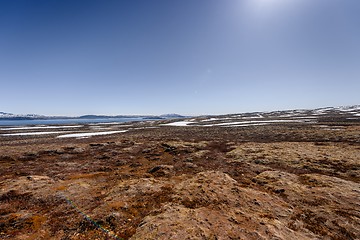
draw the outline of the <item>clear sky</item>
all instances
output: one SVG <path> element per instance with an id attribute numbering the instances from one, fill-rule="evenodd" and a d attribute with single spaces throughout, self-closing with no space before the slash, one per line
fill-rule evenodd
<path id="1" fill-rule="evenodd" d="M 15 113 L 33 113 L 49 115 L 115 114 L 157 114 L 168 113 L 191 114 L 216 114 L 287 109 L 360 104 L 360 0 L 354 0 L 112 0 L 0 0 L 0 111 Z"/>

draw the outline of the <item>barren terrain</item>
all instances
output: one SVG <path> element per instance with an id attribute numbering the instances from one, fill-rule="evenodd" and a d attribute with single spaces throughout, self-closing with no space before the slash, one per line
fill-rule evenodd
<path id="1" fill-rule="evenodd" d="M 3 127 L 0 131 L 0 239 L 223 239 L 360 239 L 360 118 L 359 113 L 346 111 L 341 113 L 323 110 L 316 112 L 301 112 L 240 115 L 119 124 L 91 124 L 74 127 L 58 126 L 52 128 L 33 126 L 20 129 Z M 102 135 L 85 135 L 90 132 L 109 132 Z"/>

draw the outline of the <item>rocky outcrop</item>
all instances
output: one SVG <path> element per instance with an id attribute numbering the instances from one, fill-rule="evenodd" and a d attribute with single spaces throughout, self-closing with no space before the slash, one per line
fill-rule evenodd
<path id="1" fill-rule="evenodd" d="M 313 239 L 317 237 L 312 233 L 303 229 L 293 230 L 288 225 L 291 215 L 294 214 L 290 206 L 279 197 L 270 195 L 263 192 L 245 188 L 239 186 L 237 182 L 228 175 L 224 173 L 215 171 L 202 172 L 190 179 L 183 181 L 175 186 L 172 203 L 166 203 L 158 210 L 143 219 L 138 228 L 135 234 L 131 239 L 249 239 Z"/>

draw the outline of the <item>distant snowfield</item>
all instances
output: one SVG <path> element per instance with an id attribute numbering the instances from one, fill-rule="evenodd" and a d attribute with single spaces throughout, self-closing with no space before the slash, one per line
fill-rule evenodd
<path id="1" fill-rule="evenodd" d="M 265 118 L 261 115 L 259 114 L 255 116 L 241 116 L 242 118 L 247 119 L 252 119 Z"/>
<path id="2" fill-rule="evenodd" d="M 127 130 L 123 130 L 119 131 L 115 131 L 99 132 L 95 132 L 79 133 L 67 134 L 58 136 L 57 138 L 85 138 L 93 136 L 106 135 L 120 133 L 127 132 Z"/>
<path id="3" fill-rule="evenodd" d="M 233 120 L 233 118 L 227 118 L 229 117 L 225 118 L 213 118 L 202 120 L 200 121 L 203 122 L 216 121 L 229 120 Z"/>
<path id="4" fill-rule="evenodd" d="M 221 123 L 217 123 L 200 125 L 199 123 L 202 122 L 208 122 L 204 120 L 199 121 L 201 122 L 185 121 L 181 121 L 164 124 L 161 125 L 165 126 L 182 126 L 180 127 L 187 126 L 210 127 L 219 126 L 224 127 L 228 127 L 235 126 L 233 127 L 245 126 L 243 127 L 248 126 L 265 125 L 273 123 L 306 123 L 313 122 L 314 119 L 282 119 L 278 120 L 257 120 L 241 121 L 237 121 Z M 209 121 L 214 121 L 227 120 L 230 118 L 210 118 Z"/>
<path id="5" fill-rule="evenodd" d="M 103 123 L 98 123 L 88 124 L 93 126 L 104 125 L 118 125 L 122 127 L 129 126 L 133 126 L 131 125 L 126 124 L 128 125 L 126 125 L 122 122 L 107 122 Z"/>
<path id="6" fill-rule="evenodd" d="M 201 122 L 216 121 L 221 120 L 221 118 L 211 118 L 207 119 L 201 120 Z"/>
<path id="7" fill-rule="evenodd" d="M 295 116 L 292 118 L 299 119 L 316 119 L 319 117 L 315 116 Z"/>
<path id="8" fill-rule="evenodd" d="M 42 126 L 26 127 L 20 127 L 4 128 L 0 128 L 0 130 L 24 130 L 41 129 L 51 129 L 68 128 L 79 128 L 84 126 L 82 125 L 72 125 L 68 126 Z"/>
<path id="9" fill-rule="evenodd" d="M 152 127 L 144 127 L 130 128 L 127 130 L 138 130 L 151 129 L 155 129 L 160 127 L 154 127 L 156 126 Z"/>
<path id="10" fill-rule="evenodd" d="M 338 107 L 334 109 L 338 109 L 338 110 L 347 112 L 348 111 L 360 110 L 360 105 L 356 105 L 358 106 L 344 107 Z"/>
<path id="11" fill-rule="evenodd" d="M 253 124 L 246 124 L 230 125 L 226 125 L 221 127 L 244 127 L 255 126 L 259 126 L 268 125 L 271 123 L 255 123 Z"/>
<path id="12" fill-rule="evenodd" d="M 287 122 L 285 123 L 296 122 L 294 123 L 300 122 L 304 122 L 304 120 L 267 120 L 263 121 L 250 121 L 232 122 L 222 123 L 214 124 L 200 125 L 205 127 L 222 126 L 240 125 L 244 125 L 248 124 L 250 125 L 262 123 L 261 124 L 267 123 L 265 124 L 274 123 L 282 123 Z"/>
<path id="13" fill-rule="evenodd" d="M 18 133 L 13 133 L 5 134 L 1 134 L 1 136 L 19 136 L 36 135 L 48 135 L 52 134 L 67 133 L 63 131 L 55 131 L 53 132 L 34 132 Z"/>
<path id="14" fill-rule="evenodd" d="M 99 126 L 90 126 L 90 129 L 98 131 L 101 130 L 111 130 L 114 128 L 110 128 Z"/>
<path id="15" fill-rule="evenodd" d="M 161 125 L 170 126 L 188 126 L 190 124 L 195 123 L 191 121 L 178 121 L 180 122 L 176 122 L 164 124 Z"/>

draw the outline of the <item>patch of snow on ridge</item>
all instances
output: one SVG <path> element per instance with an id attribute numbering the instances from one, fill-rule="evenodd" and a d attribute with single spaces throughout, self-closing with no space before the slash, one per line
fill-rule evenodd
<path id="1" fill-rule="evenodd" d="M 155 129 L 160 127 L 154 127 L 156 126 L 152 127 L 143 127 L 131 128 L 128 130 L 138 130 L 151 129 Z"/>
<path id="2" fill-rule="evenodd" d="M 15 133 L 1 134 L 1 136 L 20 136 L 35 135 L 47 135 L 52 134 L 67 133 L 65 132 L 58 131 L 54 132 L 33 132 L 19 133 Z"/>
<path id="3" fill-rule="evenodd" d="M 245 124 L 231 125 L 227 125 L 222 127 L 244 127 L 255 126 L 259 126 L 268 125 L 271 123 L 255 123 L 253 124 Z"/>
<path id="4" fill-rule="evenodd" d="M 256 123 L 273 123 L 290 122 L 306 122 L 303 120 L 268 120 L 264 121 L 251 121 L 233 122 L 223 123 L 213 124 L 201 125 L 205 127 L 219 126 L 236 125 L 240 125 Z"/>
<path id="5" fill-rule="evenodd" d="M 276 116 L 278 117 L 283 118 L 290 117 L 288 118 L 292 117 L 296 117 L 296 114 L 284 114 L 282 115 Z"/>
<path id="6" fill-rule="evenodd" d="M 133 125 L 128 125 L 127 123 L 127 125 L 122 122 L 106 122 L 104 123 L 98 123 L 88 124 L 91 125 L 95 125 L 93 126 L 102 125 L 111 125 L 126 126 L 131 126 Z"/>
<path id="7" fill-rule="evenodd" d="M 175 122 L 164 124 L 161 125 L 172 126 L 187 126 L 192 123 L 193 123 L 195 122 L 187 121 L 178 121 L 180 122 Z"/>
<path id="8" fill-rule="evenodd" d="M 72 137 L 79 138 L 85 138 L 93 136 L 104 135 L 114 134 L 119 133 L 127 132 L 127 130 L 123 130 L 119 131 L 115 131 L 99 132 L 93 132 L 81 133 L 67 134 L 58 136 L 57 138 L 74 138 Z"/>
<path id="9" fill-rule="evenodd" d="M 292 118 L 297 119 L 310 119 L 308 120 L 312 119 L 316 119 L 319 117 L 315 116 L 296 116 Z"/>
<path id="10" fill-rule="evenodd" d="M 316 109 L 314 110 L 320 112 L 334 110 L 334 107 L 327 107 L 323 108 Z"/>
<path id="11" fill-rule="evenodd" d="M 338 110 L 347 112 L 356 110 L 360 110 L 360 105 L 356 105 L 354 106 L 343 106 L 335 108 L 336 109 Z"/>
<path id="12" fill-rule="evenodd" d="M 231 117 L 226 117 L 222 118 L 220 117 L 218 118 L 208 118 L 210 119 L 201 120 L 201 122 L 205 122 L 216 121 L 231 120 L 233 120 L 233 118 Z"/>
<path id="13" fill-rule="evenodd" d="M 90 129 L 97 131 L 106 130 L 113 130 L 113 128 L 107 128 L 100 126 L 90 126 Z"/>
<path id="14" fill-rule="evenodd" d="M 242 118 L 247 119 L 252 119 L 263 118 L 265 117 L 259 114 L 255 115 L 257 116 L 242 116 Z"/>
<path id="15" fill-rule="evenodd" d="M 221 118 L 208 118 L 210 119 L 201 120 L 201 122 L 214 121 L 221 120 Z"/>

